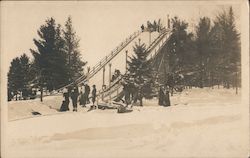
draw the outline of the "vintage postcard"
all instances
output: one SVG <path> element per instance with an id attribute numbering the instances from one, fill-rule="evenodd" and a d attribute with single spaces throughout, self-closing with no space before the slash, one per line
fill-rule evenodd
<path id="1" fill-rule="evenodd" d="M 247 0 L 177 1 L 18 1 L 1 1 L 0 15 L 1 88 L 1 158 L 137 158 L 210 157 L 222 158 L 239 157 L 249 158 L 249 5 Z"/>

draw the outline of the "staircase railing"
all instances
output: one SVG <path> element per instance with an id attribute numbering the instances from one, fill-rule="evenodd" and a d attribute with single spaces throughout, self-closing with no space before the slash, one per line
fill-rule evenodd
<path id="1" fill-rule="evenodd" d="M 136 31 L 127 38 L 118 46 L 113 50 L 112 50 L 110 54 L 106 56 L 91 69 L 87 74 L 80 77 L 73 82 L 62 87 L 56 90 L 58 92 L 74 84 L 75 82 L 78 85 L 82 83 L 91 78 L 107 64 L 116 56 L 131 42 L 137 37 L 141 34 L 141 31 Z"/>
<path id="2" fill-rule="evenodd" d="M 168 30 L 164 30 L 149 46 L 147 49 L 147 51 L 149 51 L 148 55 L 151 54 L 151 59 L 152 59 L 156 56 L 166 43 L 168 41 L 169 37 L 170 36 L 167 36 L 169 32 Z M 122 84 L 121 86 L 120 82 L 122 79 L 123 78 L 119 78 L 118 83 L 117 81 L 112 84 L 111 85 L 111 86 L 106 88 L 105 90 L 101 91 L 99 91 L 98 96 L 104 98 L 109 96 L 115 92 L 120 88 L 121 88 Z M 155 51 L 154 55 L 152 55 L 152 51 L 155 49 L 153 48 L 156 48 Z M 112 99 L 116 98 L 114 97 L 114 96 L 110 98 Z M 158 47 L 158 48 L 155 47 L 159 46 Z M 117 84 L 117 86 L 114 85 Z"/>

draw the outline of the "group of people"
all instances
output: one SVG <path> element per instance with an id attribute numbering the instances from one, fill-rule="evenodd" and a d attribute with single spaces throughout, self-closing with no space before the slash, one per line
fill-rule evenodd
<path id="1" fill-rule="evenodd" d="M 78 102 L 79 100 L 79 104 L 83 107 L 85 107 L 87 106 L 85 105 L 90 103 L 89 99 L 91 98 L 93 105 L 95 104 L 96 100 L 96 87 L 94 84 L 92 90 L 91 94 L 92 93 L 91 97 L 90 96 L 89 98 L 90 92 L 90 87 L 87 83 L 79 87 L 77 85 L 73 86 L 73 88 L 71 87 L 65 88 L 63 91 L 64 101 L 63 99 L 62 105 L 60 109 L 60 111 L 68 111 L 69 109 L 70 98 L 71 98 L 73 107 L 73 111 L 76 112 L 77 112 L 77 108 Z M 79 94 L 79 89 L 80 87 L 80 92 Z"/>
<path id="2" fill-rule="evenodd" d="M 123 96 L 124 98 L 123 102 L 127 105 L 134 103 L 138 103 L 136 102 L 139 101 L 139 106 L 143 106 L 142 103 L 142 98 L 144 97 L 140 88 L 141 87 L 136 87 L 132 85 L 127 83 L 123 83 L 123 95 L 117 98 L 117 101 L 122 100 Z M 159 87 L 158 94 L 158 100 L 159 98 L 158 104 L 161 106 L 166 106 L 164 107 L 170 106 L 170 98 L 171 88 L 168 84 L 164 84 Z"/>

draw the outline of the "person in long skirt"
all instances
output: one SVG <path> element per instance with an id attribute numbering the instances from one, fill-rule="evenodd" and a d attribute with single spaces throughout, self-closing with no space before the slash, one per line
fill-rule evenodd
<path id="1" fill-rule="evenodd" d="M 84 85 L 82 88 L 81 86 L 81 89 L 79 101 L 81 106 L 85 107 L 86 103 L 85 89 Z"/>
<path id="2" fill-rule="evenodd" d="M 170 90 L 169 86 L 166 85 L 164 89 L 164 106 L 167 106 L 165 107 L 170 106 L 170 98 L 169 94 Z"/>
<path id="3" fill-rule="evenodd" d="M 85 94 L 86 104 L 87 104 L 91 103 L 89 102 L 89 98 L 90 88 L 88 84 L 86 82 L 85 89 Z"/>
<path id="4" fill-rule="evenodd" d="M 92 100 L 93 106 L 94 106 L 96 99 L 96 87 L 97 86 L 93 85 L 92 94 Z"/>
<path id="5" fill-rule="evenodd" d="M 69 97 L 69 93 L 67 89 L 65 87 L 63 90 L 63 95 L 64 99 L 61 106 L 60 111 L 68 111 L 69 109 L 69 101 L 70 103 Z"/>
<path id="6" fill-rule="evenodd" d="M 129 88 L 127 84 L 125 84 L 123 88 L 124 92 L 125 100 L 126 105 L 128 106 L 130 103 L 130 95 Z"/>
<path id="7" fill-rule="evenodd" d="M 77 113 L 77 103 L 79 92 L 78 93 L 78 88 L 76 87 L 75 86 L 71 95 L 72 102 L 73 106 L 73 111 L 76 111 Z"/>
<path id="8" fill-rule="evenodd" d="M 159 93 L 159 99 L 158 103 L 161 107 L 163 105 L 164 91 L 163 92 L 164 87 L 162 86 L 160 86 Z"/>

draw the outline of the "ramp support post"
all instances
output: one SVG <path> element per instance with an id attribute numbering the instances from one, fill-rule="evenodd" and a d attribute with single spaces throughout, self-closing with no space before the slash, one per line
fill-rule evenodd
<path id="1" fill-rule="evenodd" d="M 112 64 L 110 63 L 109 63 L 109 88 L 111 85 L 111 68 Z M 111 93 L 109 93 L 109 101 L 111 105 Z"/>

